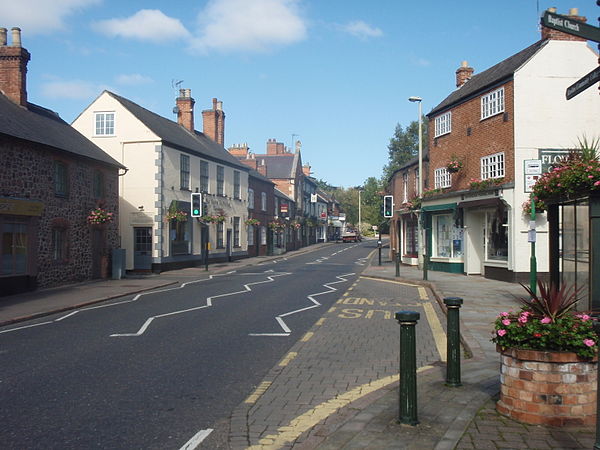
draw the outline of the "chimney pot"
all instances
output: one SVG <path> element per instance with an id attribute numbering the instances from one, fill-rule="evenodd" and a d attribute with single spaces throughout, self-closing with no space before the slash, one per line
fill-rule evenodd
<path id="1" fill-rule="evenodd" d="M 569 11 L 569 15 L 572 16 L 578 16 L 578 8 L 571 8 Z"/>
<path id="2" fill-rule="evenodd" d="M 0 28 L 0 46 L 6 46 L 7 42 L 7 29 L 5 28 Z"/>
<path id="3" fill-rule="evenodd" d="M 178 124 L 183 126 L 191 132 L 194 133 L 194 105 L 195 101 L 191 96 L 191 89 L 179 89 L 179 96 L 176 100 L 176 104 L 177 118 Z"/>
<path id="4" fill-rule="evenodd" d="M 17 47 L 21 47 L 21 29 L 17 27 L 14 27 L 11 29 L 12 33 L 12 46 Z"/>
<path id="5" fill-rule="evenodd" d="M 456 70 L 456 87 L 459 88 L 472 78 L 474 70 L 473 68 L 468 66 L 468 61 L 462 61 L 460 68 Z"/>

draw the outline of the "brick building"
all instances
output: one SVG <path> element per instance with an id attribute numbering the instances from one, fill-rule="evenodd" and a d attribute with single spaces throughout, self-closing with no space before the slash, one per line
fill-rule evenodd
<path id="1" fill-rule="evenodd" d="M 21 44 L 21 37 L 19 28 L 12 28 L 12 45 L 7 45 L 7 29 L 0 28 L 0 229 L 2 236 L 0 243 L 0 296 L 35 289 L 108 276 L 110 250 L 119 246 L 118 233 L 118 175 L 123 166 L 84 137 L 52 111 L 27 101 L 26 76 L 30 54 Z M 103 225 L 91 225 L 88 219 L 90 212 L 99 206 L 112 215 L 113 220 Z"/>
<path id="2" fill-rule="evenodd" d="M 575 147 L 578 138 L 597 136 L 600 113 L 600 99 L 594 89 L 589 89 L 571 100 L 565 100 L 566 88 L 597 66 L 597 55 L 582 39 L 542 27 L 542 39 L 532 45 L 478 74 L 464 61 L 456 72 L 456 89 L 429 113 L 429 174 L 431 190 L 424 195 L 422 207 L 430 269 L 471 274 L 506 280 L 528 280 L 530 248 L 527 239 L 529 220 L 522 206 L 529 196 L 524 169 L 525 160 L 548 160 Z M 545 214 L 537 215 L 537 252 L 538 270 L 545 273 L 548 269 L 547 224 Z M 447 167 L 453 159 L 463 166 L 453 174 Z M 574 10 L 569 14 L 583 21 Z"/>
<path id="3" fill-rule="evenodd" d="M 248 256 L 261 256 L 266 255 L 272 252 L 273 239 L 269 229 L 269 223 L 274 220 L 275 212 L 275 192 L 274 183 L 256 171 L 250 170 L 248 182 L 248 219 L 254 219 L 260 223 L 247 224 L 248 246 Z"/>

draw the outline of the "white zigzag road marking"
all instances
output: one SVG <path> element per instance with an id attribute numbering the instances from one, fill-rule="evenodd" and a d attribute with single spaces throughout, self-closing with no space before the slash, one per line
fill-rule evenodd
<path id="1" fill-rule="evenodd" d="M 53 320 L 35 324 L 14 328 L 7 330 L 0 331 L 0 334 L 26 329 L 43 325 L 47 325 L 54 324 L 73 316 L 81 312 L 104 308 L 122 305 L 123 304 L 137 302 L 142 296 L 175 290 L 184 288 L 187 285 L 211 280 L 214 278 L 234 273 L 237 271 L 231 271 L 224 273 L 211 275 L 206 279 L 196 280 L 184 283 L 179 286 L 175 287 L 150 291 L 137 294 L 132 299 L 106 304 L 92 306 L 69 312 L 70 313 Z"/>
<path id="2" fill-rule="evenodd" d="M 322 285 L 329 290 L 311 294 L 306 297 L 313 303 L 313 305 L 279 315 L 275 317 L 276 320 L 284 331 L 284 333 L 251 333 L 250 336 L 288 336 L 291 334 L 291 330 L 282 318 L 288 316 L 321 306 L 321 305 L 314 297 L 337 291 L 338 290 L 330 285 L 346 282 L 349 281 L 345 278 L 356 274 L 353 273 L 336 276 L 339 281 L 335 281 Z"/>
<path id="3" fill-rule="evenodd" d="M 206 304 L 201 306 L 171 312 L 159 315 L 149 317 L 142 326 L 136 333 L 131 333 L 113 334 L 109 337 L 139 337 L 146 331 L 152 322 L 156 319 L 195 311 L 213 306 L 212 300 L 215 299 L 245 293 L 252 291 L 250 286 L 255 285 L 274 282 L 274 278 L 292 274 L 287 272 L 275 273 L 272 269 L 263 273 L 245 273 L 239 275 L 262 275 L 268 273 L 273 273 L 273 275 L 267 276 L 267 280 L 244 284 L 244 290 L 226 293 L 208 297 L 206 299 Z"/>

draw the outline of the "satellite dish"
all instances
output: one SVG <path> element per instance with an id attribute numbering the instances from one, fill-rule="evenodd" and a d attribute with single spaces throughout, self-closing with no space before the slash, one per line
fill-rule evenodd
<path id="1" fill-rule="evenodd" d="M 173 109 L 173 114 L 177 114 L 179 113 L 179 109 L 176 105 Z"/>

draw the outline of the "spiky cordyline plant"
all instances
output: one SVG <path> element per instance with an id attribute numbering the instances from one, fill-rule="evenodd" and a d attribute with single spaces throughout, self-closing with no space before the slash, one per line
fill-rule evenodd
<path id="1" fill-rule="evenodd" d="M 533 314 L 548 317 L 554 322 L 569 313 L 576 305 L 579 300 L 579 298 L 584 286 L 577 288 L 573 285 L 568 286 L 564 283 L 557 289 L 555 285 L 550 282 L 545 282 L 539 279 L 537 285 L 538 285 L 539 295 L 533 292 L 530 287 L 521 283 L 531 297 L 530 299 L 518 298 L 526 307 L 530 308 Z"/>

